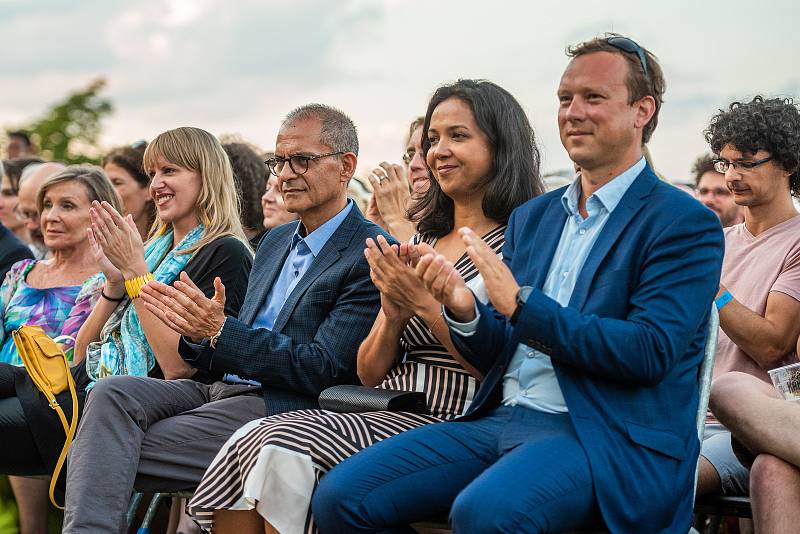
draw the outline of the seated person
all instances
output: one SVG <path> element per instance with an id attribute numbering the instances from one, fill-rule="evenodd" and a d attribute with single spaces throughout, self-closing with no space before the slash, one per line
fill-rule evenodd
<path id="1" fill-rule="evenodd" d="M 5 279 L 6 275 L 13 265 L 19 261 L 26 259 L 32 259 L 33 255 L 29 248 L 21 241 L 8 229 L 0 223 L 0 284 Z"/>
<path id="2" fill-rule="evenodd" d="M 787 533 L 796 531 L 800 516 L 797 504 L 800 500 L 800 441 L 797 436 L 800 425 L 800 408 L 797 403 L 788 401 L 771 385 L 749 374 L 740 372 L 731 372 L 723 375 L 713 382 L 709 406 L 715 415 L 732 433 L 734 440 L 737 456 L 749 469 L 749 488 L 755 531 L 761 533 Z"/>
<path id="3" fill-rule="evenodd" d="M 72 360 L 75 337 L 80 327 L 100 297 L 103 279 L 91 254 L 86 229 L 89 225 L 91 201 L 104 201 L 119 207 L 119 198 L 100 168 L 74 165 L 46 180 L 38 192 L 37 205 L 44 242 L 51 252 L 51 258 L 44 260 L 25 259 L 14 264 L 0 289 L 0 423 L 4 436 L 1 447 L 3 458 L 0 462 L 5 473 L 33 473 L 42 469 L 42 445 L 35 440 L 28 423 L 29 407 L 44 401 L 37 390 L 28 388 L 27 371 L 16 367 L 22 365 L 11 332 L 23 325 L 39 325 L 51 337 L 61 344 L 68 358 Z M 24 532 L 40 532 L 46 529 L 48 480 L 11 476 L 10 480 L 20 512 L 20 525 Z M 48 408 L 47 424 L 52 418 L 63 441 L 63 432 L 53 410 Z M 47 439 L 55 444 L 59 438 Z"/>
<path id="4" fill-rule="evenodd" d="M 256 249 L 265 229 L 262 223 L 262 214 L 260 208 L 260 196 L 265 189 L 265 183 L 269 172 L 266 168 L 262 158 L 249 144 L 239 141 L 228 141 L 223 143 L 223 148 L 229 157 L 234 173 L 234 178 L 241 208 L 240 217 L 245 233 L 254 249 Z"/>
<path id="5" fill-rule="evenodd" d="M 150 177 L 145 171 L 143 164 L 143 158 L 147 145 L 146 141 L 138 141 L 134 144 L 114 148 L 106 154 L 102 161 L 102 166 L 121 198 L 123 207 L 122 214 L 131 214 L 143 241 L 147 240 L 152 229 L 156 214 L 155 204 L 150 195 Z"/>
<path id="6" fill-rule="evenodd" d="M 742 207 L 745 222 L 725 229 L 725 253 L 717 302 L 720 326 L 718 346 L 713 377 L 718 378 L 731 371 L 748 373 L 769 384 L 768 370 L 797 361 L 795 344 L 800 334 L 800 250 L 800 215 L 793 204 L 793 196 L 800 195 L 800 176 L 798 172 L 798 155 L 800 151 L 800 112 L 796 106 L 781 99 L 765 99 L 758 96 L 749 102 L 735 102 L 712 118 L 706 136 L 715 155 L 717 170 L 722 171 L 735 204 Z M 711 417 L 708 422 L 702 447 L 697 494 L 720 493 L 727 495 L 746 495 L 748 490 L 748 470 L 736 457 L 732 449 L 730 432 Z"/>
<path id="7" fill-rule="evenodd" d="M 237 431 L 219 452 L 190 503 L 190 512 L 205 529 L 215 532 L 263 532 L 263 521 L 282 533 L 306 530 L 311 523 L 309 504 L 317 481 L 334 465 L 359 450 L 389 436 L 425 424 L 451 419 L 461 414 L 472 400 L 480 376 L 454 349 L 437 301 L 417 282 L 411 267 L 400 260 L 414 255 L 415 246 L 401 245 L 399 259 L 384 239 L 378 237 L 378 243 L 368 239 L 367 257 L 384 304 L 370 333 L 358 350 L 358 373 L 362 384 L 383 388 L 425 392 L 429 413 L 334 413 L 310 409 L 254 421 Z M 468 222 L 477 228 L 497 254 L 501 250 L 506 220 L 512 209 L 543 191 L 538 176 L 539 154 L 523 109 L 511 95 L 491 82 L 464 80 L 437 89 L 428 107 L 430 149 L 427 156 L 434 179 L 425 198 L 412 208 L 419 230 L 412 242 L 428 244 L 424 251 L 437 250 L 450 260 L 475 293 L 486 300 L 482 279 L 465 252 L 456 230 Z M 463 164 L 461 172 L 439 172 L 439 167 L 456 162 Z M 502 121 L 495 111 L 501 109 L 515 120 Z M 453 138 L 448 132 L 456 127 L 462 137 Z M 488 215 L 486 206 L 493 206 L 493 215 Z M 505 164 L 515 154 L 514 165 Z"/>
<path id="8" fill-rule="evenodd" d="M 41 163 L 39 159 L 0 160 L 0 224 L 9 230 L 20 240 L 26 243 L 30 239 L 24 221 L 20 215 L 18 205 L 19 179 L 26 166 Z"/>
<path id="9" fill-rule="evenodd" d="M 298 214 L 301 220 L 272 229 L 260 243 L 239 320 L 224 311 L 228 287 L 217 281 L 213 298 L 206 298 L 194 288 L 190 276 L 183 275 L 173 286 L 151 281 L 142 292 L 146 310 L 180 339 L 180 352 L 187 376 L 196 371 L 218 376 L 224 380 L 208 385 L 189 380 L 163 381 L 134 376 L 112 377 L 99 381 L 90 395 L 82 425 L 70 451 L 64 532 L 117 532 L 124 530 L 128 499 L 134 485 L 141 490 L 175 490 L 195 487 L 222 444 L 240 427 L 250 420 L 291 410 L 317 407 L 318 393 L 331 385 L 355 382 L 355 351 L 372 326 L 379 308 L 379 294 L 370 279 L 362 243 L 382 231 L 364 218 L 346 196 L 346 187 L 356 167 L 358 144 L 355 126 L 345 114 L 329 106 L 310 104 L 291 111 L 279 130 L 274 157 L 267 161 L 271 172 L 276 175 L 288 210 Z M 180 206 L 172 196 L 185 182 L 166 175 L 163 194 L 158 186 L 161 174 L 155 174 L 156 205 L 173 210 Z M 221 206 L 208 219 L 239 212 Z M 165 302 L 171 306 L 166 313 L 159 306 Z M 132 265 L 133 275 L 145 267 Z"/>
<path id="10" fill-rule="evenodd" d="M 458 230 L 470 257 L 482 275 L 492 306 L 478 302 L 452 264 L 439 253 L 424 254 L 415 269 L 419 279 L 443 306 L 455 348 L 486 377 L 465 415 L 458 420 L 423 426 L 378 442 L 343 461 L 323 477 L 312 498 L 312 514 L 322 532 L 406 531 L 404 526 L 450 510 L 454 532 L 560 532 L 585 529 L 602 522 L 614 533 L 687 532 L 690 526 L 698 444 L 695 419 L 698 402 L 697 372 L 704 353 L 705 327 L 718 283 L 723 243 L 721 228 L 714 214 L 682 191 L 658 179 L 641 152 L 653 132 L 665 82 L 656 58 L 630 39 L 612 34 L 569 48 L 571 59 L 560 80 L 558 122 L 563 145 L 582 173 L 571 185 L 527 202 L 510 214 L 502 261 L 472 229 Z"/>
<path id="11" fill-rule="evenodd" d="M 422 129 L 424 118 L 420 117 L 411 122 L 405 150 L 402 157 L 405 166 L 383 162 L 368 175 L 373 191 L 367 211 L 368 218 L 385 229 L 401 242 L 407 242 L 416 231 L 415 225 L 409 219 L 407 214 L 414 202 L 422 197 L 429 187 L 430 175 L 423 158 L 422 147 Z"/>

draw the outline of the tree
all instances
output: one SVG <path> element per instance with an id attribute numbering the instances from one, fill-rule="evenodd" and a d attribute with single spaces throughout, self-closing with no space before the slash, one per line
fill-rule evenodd
<path id="1" fill-rule="evenodd" d="M 48 160 L 55 160 L 67 163 L 100 163 L 101 151 L 96 144 L 101 131 L 101 121 L 114 110 L 110 99 L 98 95 L 106 84 L 105 78 L 96 78 L 85 89 L 74 92 L 61 101 L 56 103 L 39 118 L 23 128 L 29 132 L 33 141 L 39 146 L 42 157 Z"/>

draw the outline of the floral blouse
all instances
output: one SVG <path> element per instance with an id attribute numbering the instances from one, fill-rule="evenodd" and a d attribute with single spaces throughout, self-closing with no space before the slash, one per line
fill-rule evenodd
<path id="1" fill-rule="evenodd" d="M 65 286 L 40 289 L 29 286 L 26 281 L 26 276 L 36 264 L 37 260 L 23 260 L 14 264 L 0 287 L 0 319 L 2 326 L 0 333 L 0 362 L 15 365 L 22 365 L 10 332 L 23 325 L 38 325 L 52 338 L 61 345 L 70 361 L 73 356 L 75 337 L 97 301 L 104 283 L 104 276 L 99 273 L 90 277 L 80 286 Z"/>

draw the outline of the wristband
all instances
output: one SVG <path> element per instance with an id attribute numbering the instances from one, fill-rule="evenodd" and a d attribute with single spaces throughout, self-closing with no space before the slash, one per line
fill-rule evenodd
<path id="1" fill-rule="evenodd" d="M 734 298 L 729 291 L 725 291 L 722 295 L 715 300 L 715 304 L 718 311 L 719 311 Z"/>
<path id="2" fill-rule="evenodd" d="M 128 296 L 132 299 L 138 298 L 140 295 L 142 287 L 149 282 L 154 280 L 154 277 L 152 273 L 148 272 L 149 273 L 125 280 L 125 286 Z"/>
<path id="3" fill-rule="evenodd" d="M 101 297 L 111 302 L 120 302 L 124 300 L 125 296 L 118 298 L 112 298 L 107 295 L 104 293 L 104 289 L 101 289 Z"/>

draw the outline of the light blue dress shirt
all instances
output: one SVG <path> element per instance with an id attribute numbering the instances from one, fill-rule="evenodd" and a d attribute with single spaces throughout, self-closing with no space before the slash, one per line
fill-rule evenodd
<path id="1" fill-rule="evenodd" d="M 265 304 L 255 317 L 251 327 L 272 329 L 279 314 L 288 297 L 307 271 L 324 246 L 353 208 L 353 200 L 348 200 L 347 205 L 337 214 L 305 237 L 301 235 L 304 230 L 303 222 L 298 222 L 297 227 L 293 235 L 289 252 L 278 276 L 272 286 L 265 300 Z M 261 385 L 256 382 L 245 380 L 233 374 L 226 374 L 224 380 L 231 383 L 247 383 Z"/>
<path id="2" fill-rule="evenodd" d="M 602 229 L 630 186 L 646 165 L 644 157 L 631 167 L 596 191 L 586 202 L 587 218 L 583 218 L 578 209 L 578 203 L 581 190 L 580 176 L 569 186 L 560 199 L 568 216 L 542 289 L 543 293 L 563 306 L 567 307 L 581 270 Z M 520 342 L 508 366 L 503 383 L 503 404 L 510 406 L 518 405 L 548 413 L 566 413 L 568 410 L 550 358 L 545 354 Z M 468 323 L 458 323 L 446 316 L 450 325 L 467 337 L 476 331 L 478 317 Z"/>

